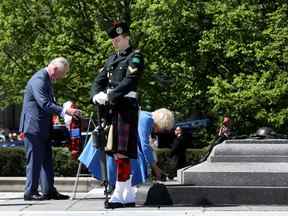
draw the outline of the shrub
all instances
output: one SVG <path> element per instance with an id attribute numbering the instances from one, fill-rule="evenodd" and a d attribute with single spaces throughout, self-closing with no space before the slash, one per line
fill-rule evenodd
<path id="1" fill-rule="evenodd" d="M 71 153 L 68 148 L 58 147 L 54 148 L 53 149 L 53 157 L 54 175 L 57 176 L 76 176 L 78 167 L 78 161 L 72 160 L 71 157 Z"/>
<path id="2" fill-rule="evenodd" d="M 25 156 L 25 152 L 23 148 L 0 148 L 0 176 L 25 176 L 25 162 L 26 164 Z M 70 151 L 66 148 L 60 147 L 54 147 L 53 150 L 53 158 L 54 172 L 55 176 L 76 176 L 77 171 L 78 167 L 78 161 L 72 160 Z M 155 151 L 158 159 L 158 163 L 161 168 L 165 172 L 169 174 L 177 172 L 169 156 L 170 154 L 170 149 L 166 148 L 161 149 L 156 149 Z M 186 153 L 187 163 L 195 163 L 206 154 L 208 148 L 204 148 L 200 149 L 187 149 Z M 88 172 L 84 167 L 81 173 L 84 174 Z"/>
<path id="3" fill-rule="evenodd" d="M 158 164 L 161 169 L 170 176 L 171 176 L 175 175 L 176 171 L 177 171 L 175 165 L 174 161 L 170 158 L 170 154 L 171 150 L 168 148 L 164 148 L 162 149 L 157 149 L 155 150 L 157 155 Z M 193 164 L 197 163 L 200 159 L 206 155 L 208 146 L 203 148 L 197 149 L 192 148 L 186 149 L 186 164 Z"/>
<path id="4" fill-rule="evenodd" d="M 0 176 L 24 176 L 25 174 L 25 156 L 24 149 L 22 148 L 0 148 Z"/>
<path id="5" fill-rule="evenodd" d="M 25 167 L 26 165 L 25 152 L 24 148 L 0 148 L 0 176 L 25 176 Z M 70 151 L 66 148 L 58 148 L 53 148 L 53 158 L 54 172 L 55 176 L 76 176 L 78 166 L 78 162 L 71 159 Z"/>

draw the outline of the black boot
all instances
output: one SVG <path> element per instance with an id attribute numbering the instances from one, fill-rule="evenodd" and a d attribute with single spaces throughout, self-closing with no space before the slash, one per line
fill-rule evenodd
<path id="1" fill-rule="evenodd" d="M 124 204 L 118 202 L 112 203 L 114 202 L 105 202 L 104 205 L 106 209 L 111 209 L 120 208 L 124 208 L 125 207 Z"/>

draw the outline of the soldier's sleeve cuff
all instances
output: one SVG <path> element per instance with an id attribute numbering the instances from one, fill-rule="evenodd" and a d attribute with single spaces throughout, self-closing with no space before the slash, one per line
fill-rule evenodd
<path id="1" fill-rule="evenodd" d="M 95 105 L 97 103 L 97 99 L 96 101 L 97 96 L 96 95 L 98 94 L 95 94 L 92 99 L 92 101 Z"/>

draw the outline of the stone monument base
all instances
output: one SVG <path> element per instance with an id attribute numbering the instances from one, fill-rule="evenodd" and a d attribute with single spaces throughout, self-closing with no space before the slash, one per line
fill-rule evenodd
<path id="1" fill-rule="evenodd" d="M 246 139 L 244 140 L 228 140 L 214 147 L 214 148 L 206 161 L 194 166 L 183 168 L 177 172 L 178 184 L 167 184 L 167 188 L 172 199 L 174 205 L 259 205 L 276 205 L 288 205 L 288 139 Z M 137 199 L 140 205 L 144 197 L 149 187 L 143 187 L 138 190 Z"/>

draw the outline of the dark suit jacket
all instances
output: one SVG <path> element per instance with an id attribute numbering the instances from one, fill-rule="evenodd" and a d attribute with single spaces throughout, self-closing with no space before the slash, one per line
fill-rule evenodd
<path id="1" fill-rule="evenodd" d="M 60 115 L 62 111 L 62 107 L 56 104 L 54 99 L 52 86 L 46 67 L 34 74 L 28 82 L 25 89 L 23 104 L 20 123 L 19 131 L 28 134 L 43 136 L 45 137 L 49 135 L 49 133 L 51 126 L 51 118 L 53 113 Z"/>

